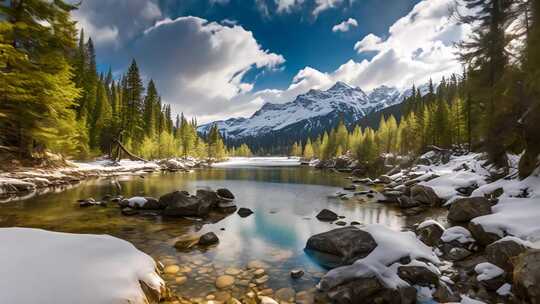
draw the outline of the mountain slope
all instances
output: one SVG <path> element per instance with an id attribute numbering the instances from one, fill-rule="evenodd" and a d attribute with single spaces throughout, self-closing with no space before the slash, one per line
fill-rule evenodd
<path id="1" fill-rule="evenodd" d="M 298 140 L 304 140 L 308 137 L 314 137 L 336 126 L 341 118 L 348 126 L 354 123 L 370 114 L 401 102 L 410 92 L 401 93 L 395 88 L 383 86 L 377 88 L 367 94 L 359 88 L 352 87 L 342 82 L 338 82 L 327 91 L 313 90 L 298 96 L 293 101 L 281 104 L 268 103 L 264 105 L 249 118 L 233 118 L 222 121 L 218 121 L 200 126 L 197 130 L 204 135 L 215 122 L 228 143 L 233 144 L 248 143 L 255 149 L 286 145 Z"/>

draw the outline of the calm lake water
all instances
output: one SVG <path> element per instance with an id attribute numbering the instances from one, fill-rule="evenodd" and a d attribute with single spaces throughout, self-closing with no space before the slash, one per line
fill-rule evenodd
<path id="1" fill-rule="evenodd" d="M 119 192 L 112 179 L 98 179 L 84 182 L 77 186 L 59 193 L 48 193 L 28 199 L 0 204 L 0 227 L 19 226 L 32 227 L 65 232 L 108 234 L 130 241 L 138 248 L 168 265 L 174 264 L 182 267 L 181 273 L 165 276 L 168 284 L 180 294 L 187 297 L 202 297 L 216 290 L 214 283 L 216 277 L 224 273 L 227 268 L 245 269 L 249 262 L 256 260 L 268 265 L 267 272 L 269 279 L 265 286 L 275 289 L 292 286 L 297 292 L 313 287 L 325 271 L 307 256 L 303 250 L 307 240 L 311 235 L 339 227 L 334 224 L 319 221 L 314 217 L 322 208 L 328 208 L 343 216 L 345 222 L 357 221 L 363 224 L 380 223 L 398 230 L 407 228 L 427 217 L 443 220 L 443 215 L 430 214 L 413 217 L 402 216 L 398 209 L 375 202 L 361 195 L 359 199 L 343 200 L 336 198 L 336 192 L 343 192 L 342 187 L 351 183 L 342 174 L 305 167 L 266 167 L 235 166 L 231 167 L 202 169 L 189 173 L 156 173 L 143 177 L 135 176 L 115 178 L 123 189 Z M 77 199 L 92 197 L 98 199 L 108 194 L 121 194 L 127 197 L 138 195 L 158 197 L 168 192 L 181 189 L 194 193 L 198 188 L 229 188 L 235 194 L 237 207 L 248 207 L 255 213 L 244 219 L 234 213 L 215 223 L 203 225 L 196 220 L 164 218 L 151 214 L 130 217 L 122 216 L 119 209 L 112 203 L 106 208 L 101 207 L 79 208 Z M 173 246 L 177 240 L 190 234 L 201 234 L 209 231 L 216 233 L 220 240 L 219 244 L 204 251 L 197 249 L 186 251 L 177 251 Z M 289 275 L 290 269 L 301 267 L 307 272 L 300 280 L 292 280 Z M 237 285 L 232 292 L 241 294 L 246 288 Z"/>

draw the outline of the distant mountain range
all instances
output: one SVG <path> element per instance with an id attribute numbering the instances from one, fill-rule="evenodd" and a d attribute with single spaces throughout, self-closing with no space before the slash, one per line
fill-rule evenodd
<path id="1" fill-rule="evenodd" d="M 292 101 L 282 104 L 266 103 L 249 118 L 233 118 L 214 122 L 202 125 L 198 128 L 199 133 L 204 134 L 208 132 L 211 127 L 215 122 L 228 144 L 236 144 L 246 143 L 256 150 L 263 148 L 267 150 L 278 147 L 289 146 L 292 142 L 300 140 L 304 141 L 307 137 L 314 137 L 335 127 L 342 118 L 347 125 L 356 124 L 362 119 L 383 109 L 399 104 L 407 97 L 411 95 L 411 88 L 401 92 L 394 87 L 380 86 L 367 93 L 359 88 L 353 87 L 343 82 L 337 82 L 329 89 L 325 91 L 313 89 L 304 94 L 299 95 Z M 422 93 L 427 92 L 427 85 L 419 87 Z"/>

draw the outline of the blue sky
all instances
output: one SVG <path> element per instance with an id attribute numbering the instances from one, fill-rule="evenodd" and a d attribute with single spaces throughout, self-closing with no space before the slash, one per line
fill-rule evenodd
<path id="1" fill-rule="evenodd" d="M 73 15 L 88 35 L 92 36 L 97 48 L 99 69 L 106 71 L 110 65 L 117 76 L 124 72 L 132 58 L 136 58 L 145 79 L 154 78 L 164 101 L 171 104 L 174 111 L 197 117 L 204 122 L 236 116 L 249 116 L 266 102 L 280 103 L 289 101 L 310 89 L 326 89 L 337 81 L 343 81 L 368 91 L 380 85 L 394 86 L 401 89 L 460 70 L 453 43 L 465 37 L 469 29 L 452 21 L 449 15 L 454 0 L 86 0 Z"/>

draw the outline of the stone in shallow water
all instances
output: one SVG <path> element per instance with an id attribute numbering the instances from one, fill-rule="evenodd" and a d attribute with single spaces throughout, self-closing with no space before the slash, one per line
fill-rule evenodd
<path id="1" fill-rule="evenodd" d="M 219 241 L 218 237 L 213 232 L 209 232 L 201 236 L 198 242 L 199 245 L 206 246 L 212 245 L 218 243 Z"/>
<path id="2" fill-rule="evenodd" d="M 294 302 L 295 297 L 296 293 L 293 288 L 280 288 L 282 289 L 278 289 L 275 293 L 274 298 L 278 301 Z"/>
<path id="3" fill-rule="evenodd" d="M 258 285 L 264 284 L 265 283 L 269 280 L 269 276 L 268 275 L 264 275 L 260 277 L 255 279 L 254 282 Z"/>
<path id="4" fill-rule="evenodd" d="M 233 276 L 227 275 L 222 275 L 217 278 L 215 282 L 216 287 L 220 289 L 224 289 L 230 287 L 235 284 L 235 279 Z"/>
<path id="5" fill-rule="evenodd" d="M 327 209 L 323 209 L 317 214 L 316 218 L 322 221 L 335 221 L 338 217 L 338 215 L 332 211 Z"/>
<path id="6" fill-rule="evenodd" d="M 167 274 L 176 274 L 178 271 L 179 273 L 180 267 L 177 265 L 169 265 L 164 268 L 164 272 Z"/>
<path id="7" fill-rule="evenodd" d="M 247 266 L 249 270 L 250 269 L 266 268 L 270 267 L 267 264 L 261 261 L 257 260 L 252 260 L 254 261 L 250 261 Z"/>
<path id="8" fill-rule="evenodd" d="M 304 271 L 301 269 L 294 269 L 292 270 L 291 270 L 290 274 L 292 278 L 297 279 L 303 276 L 304 275 Z"/>
<path id="9" fill-rule="evenodd" d="M 346 222 L 342 221 L 338 221 L 334 223 L 337 225 L 340 226 L 346 226 Z"/>
<path id="10" fill-rule="evenodd" d="M 238 215 L 242 217 L 246 217 L 254 213 L 253 212 L 251 209 L 242 207 L 242 208 L 239 209 L 237 213 L 238 213 Z"/>
<path id="11" fill-rule="evenodd" d="M 231 267 L 225 270 L 225 274 L 235 276 L 241 273 L 243 271 L 237 268 Z"/>
<path id="12" fill-rule="evenodd" d="M 175 284 L 180 285 L 184 284 L 187 280 L 187 277 L 183 276 L 178 276 L 180 277 L 176 277 L 175 280 Z"/>

